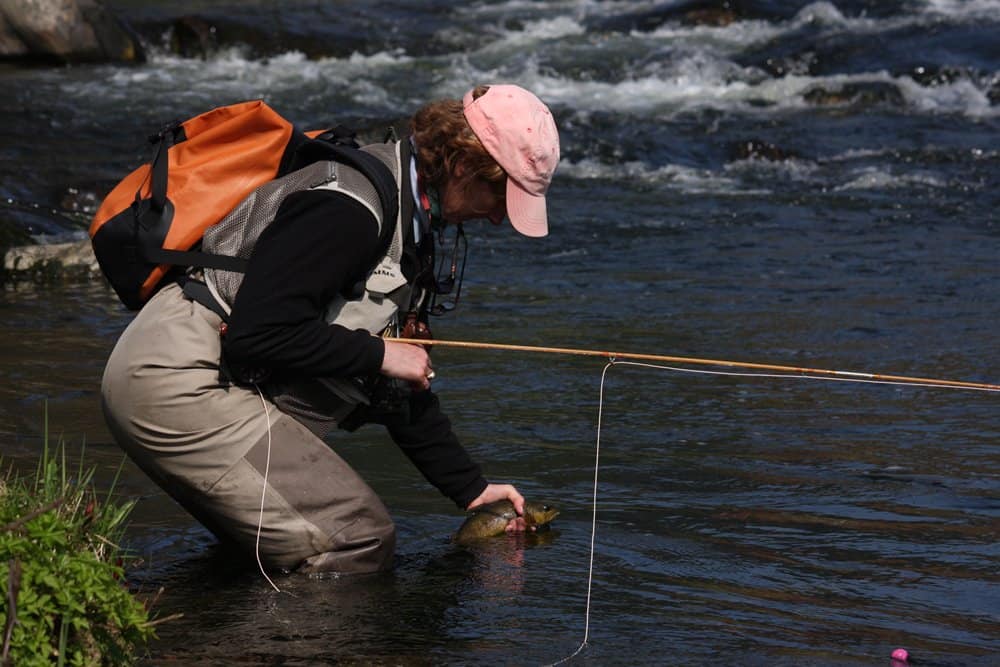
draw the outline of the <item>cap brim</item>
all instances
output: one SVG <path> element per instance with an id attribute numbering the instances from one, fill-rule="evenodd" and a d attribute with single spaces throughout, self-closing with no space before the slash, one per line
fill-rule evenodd
<path id="1" fill-rule="evenodd" d="M 525 191 L 512 179 L 508 178 L 506 196 L 507 216 L 515 230 L 528 237 L 543 237 L 548 234 L 546 201 L 544 196 L 535 196 Z"/>

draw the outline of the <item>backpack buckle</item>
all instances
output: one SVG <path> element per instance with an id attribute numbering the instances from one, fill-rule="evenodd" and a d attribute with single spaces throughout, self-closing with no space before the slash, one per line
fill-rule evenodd
<path id="1" fill-rule="evenodd" d="M 148 136 L 147 139 L 150 144 L 155 145 L 161 142 L 169 136 L 175 140 L 179 130 L 181 129 L 182 121 L 178 120 L 174 120 L 164 125 L 157 133 Z"/>

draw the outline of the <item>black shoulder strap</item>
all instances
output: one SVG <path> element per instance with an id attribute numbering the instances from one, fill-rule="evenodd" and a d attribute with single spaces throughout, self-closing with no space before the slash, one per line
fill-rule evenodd
<path id="1" fill-rule="evenodd" d="M 167 249 L 157 246 L 155 247 L 148 247 L 144 250 L 143 258 L 154 264 L 165 264 L 179 266 L 190 266 L 215 269 L 239 273 L 245 273 L 249 262 L 244 258 L 207 253 L 197 250 L 183 251 L 179 250 Z"/>
<path id="2" fill-rule="evenodd" d="M 355 139 L 355 134 L 341 125 L 332 130 L 325 132 L 314 139 L 298 147 L 289 167 L 290 172 L 320 160 L 332 160 L 356 169 L 370 181 L 375 189 L 379 198 L 383 215 L 383 222 L 380 233 L 380 240 L 386 245 L 394 230 L 398 213 L 398 185 L 389 168 L 375 156 L 360 149 Z"/>
<path id="3" fill-rule="evenodd" d="M 168 158 L 168 152 L 171 146 L 186 140 L 183 126 L 181 121 L 171 121 L 155 134 L 150 136 L 148 140 L 155 148 L 154 156 L 151 161 L 151 197 L 154 210 L 159 213 L 163 212 L 167 202 Z M 135 198 L 139 200 L 139 191 Z"/>

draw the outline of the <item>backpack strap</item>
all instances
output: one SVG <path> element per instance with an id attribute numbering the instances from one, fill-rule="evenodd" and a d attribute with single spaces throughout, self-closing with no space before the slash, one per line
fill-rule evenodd
<path id="1" fill-rule="evenodd" d="M 171 146 L 186 140 L 184 128 L 180 121 L 173 121 L 149 138 L 149 142 L 156 147 L 150 170 L 150 186 L 151 196 L 148 206 L 143 206 L 141 199 L 141 190 L 136 192 L 135 212 L 138 223 L 145 228 L 162 227 L 162 232 L 156 238 L 165 238 L 173 213 L 172 204 L 167 200 L 168 166 L 168 152 Z M 138 244 L 142 259 L 151 263 L 184 266 L 194 266 L 239 272 L 245 272 L 248 262 L 241 258 L 210 254 L 194 250 L 186 251 L 162 248 L 159 244 Z"/>
<path id="2" fill-rule="evenodd" d="M 143 258 L 152 263 L 161 264 L 167 264 L 179 266 L 190 266 L 235 272 L 244 273 L 248 266 L 248 260 L 238 257 L 229 256 L 206 253 L 198 250 L 190 250 L 186 251 L 167 249 L 157 246 L 144 248 Z"/>
<path id="3" fill-rule="evenodd" d="M 295 170 L 321 160 L 329 160 L 341 163 L 356 169 L 367 178 L 375 189 L 379 198 L 383 214 L 383 222 L 380 232 L 380 242 L 386 246 L 394 230 L 399 207 L 397 182 L 387 166 L 375 156 L 360 149 L 355 139 L 355 133 L 342 126 L 337 127 L 319 135 L 312 140 L 298 147 L 289 169 Z"/>
<path id="4" fill-rule="evenodd" d="M 156 148 L 151 164 L 151 192 L 152 206 L 157 213 L 162 213 L 167 203 L 168 160 L 168 152 L 170 147 L 186 139 L 181 121 L 172 121 L 148 139 Z M 140 194 L 137 192 L 137 201 Z"/>
<path id="5" fill-rule="evenodd" d="M 181 287 L 183 293 L 188 299 L 199 303 L 218 315 L 223 322 L 227 323 L 229 318 L 229 314 L 212 294 L 207 284 L 188 275 L 183 275 L 178 278 L 177 282 Z"/>

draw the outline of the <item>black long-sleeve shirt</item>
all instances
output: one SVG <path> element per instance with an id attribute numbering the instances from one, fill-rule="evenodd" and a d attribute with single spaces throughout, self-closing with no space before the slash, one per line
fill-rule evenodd
<path id="1" fill-rule="evenodd" d="M 282 203 L 272 224 L 261 234 L 234 302 L 222 351 L 231 366 L 251 368 L 279 377 L 356 377 L 380 372 L 385 346 L 381 338 L 325 322 L 325 307 L 336 297 L 364 279 L 379 257 L 378 225 L 369 210 L 352 198 L 330 190 L 311 190 L 292 194 Z M 409 399 L 409 420 L 389 426 L 389 435 L 434 486 L 464 509 L 487 485 L 479 469 L 458 441 L 433 392 L 414 392 Z"/>

